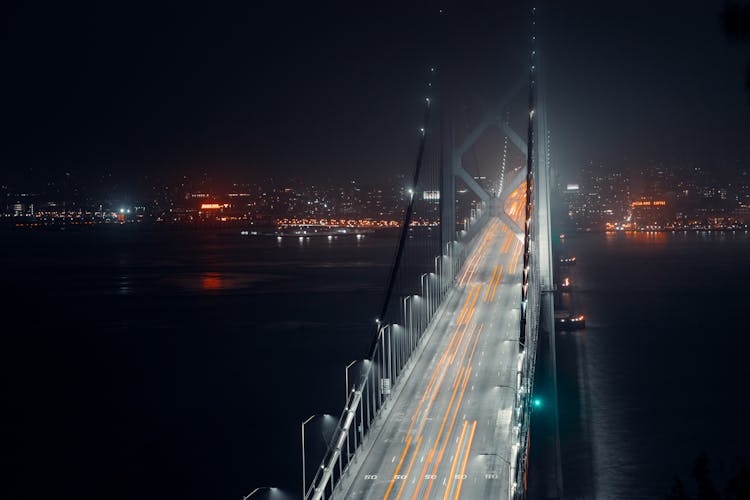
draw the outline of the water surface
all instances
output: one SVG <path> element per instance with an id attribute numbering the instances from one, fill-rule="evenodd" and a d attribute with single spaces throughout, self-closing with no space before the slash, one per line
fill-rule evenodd
<path id="1" fill-rule="evenodd" d="M 374 234 L 358 240 L 352 234 L 335 238 L 288 239 L 241 237 L 238 230 L 226 233 L 190 231 L 168 232 L 102 230 L 77 232 L 5 232 L 2 250 L 5 324 L 1 338 L 2 377 L 6 383 L 2 457 L 13 481 L 3 483 L 4 498 L 39 497 L 40 492 L 29 485 L 47 485 L 48 493 L 67 498 L 239 498 L 258 485 L 273 484 L 297 493 L 300 475 L 300 421 L 314 413 L 339 413 L 344 402 L 343 364 L 364 354 L 372 333 L 372 321 L 379 307 L 395 244 L 393 234 Z M 312 425 L 307 440 L 313 454 L 323 443 L 325 429 Z"/>
<path id="2" fill-rule="evenodd" d="M 38 498 L 42 493 L 67 498 L 238 498 L 258 485 L 276 485 L 297 493 L 300 479 L 299 423 L 312 413 L 338 413 L 344 398 L 343 366 L 366 350 L 396 241 L 392 234 L 305 240 L 245 237 L 232 233 L 95 231 L 66 233 L 16 232 L 2 234 L 4 324 L 0 338 L 0 362 L 4 384 L 3 464 L 11 477 L 3 483 L 3 498 Z M 750 240 L 745 233 L 568 236 L 563 250 L 575 255 L 573 307 L 587 315 L 586 331 L 557 336 L 565 491 L 569 498 L 661 498 L 676 473 L 688 477 L 695 456 L 703 449 L 728 467 L 736 455 L 750 456 L 750 400 L 746 386 L 750 373 L 747 319 L 750 272 Z M 311 453 L 325 441 L 323 422 L 307 429 Z"/>
<path id="3" fill-rule="evenodd" d="M 750 276 L 750 239 L 745 232 L 739 233 L 665 233 L 568 235 L 561 251 L 578 256 L 578 265 L 570 269 L 576 288 L 571 297 L 562 297 L 588 318 L 586 331 L 558 335 L 558 351 L 563 468 L 566 496 L 593 498 L 662 498 L 670 487 L 673 476 L 679 474 L 689 485 L 693 462 L 702 450 L 713 460 L 717 484 L 731 469 L 737 456 L 750 457 L 750 400 L 748 394 L 750 336 L 747 319 Z"/>

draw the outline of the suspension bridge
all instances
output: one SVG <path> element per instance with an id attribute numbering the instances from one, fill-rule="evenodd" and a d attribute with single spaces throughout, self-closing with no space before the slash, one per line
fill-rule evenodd
<path id="1" fill-rule="evenodd" d="M 550 220 L 550 158 L 542 67 L 533 29 L 527 60 L 521 75 L 473 126 L 461 131 L 444 123 L 446 105 L 436 97 L 427 97 L 414 172 L 408 190 L 408 202 L 384 302 L 375 324 L 371 346 L 365 356 L 347 367 L 347 397 L 321 462 L 305 463 L 304 450 L 301 497 L 307 500 L 327 499 L 524 498 L 527 492 L 531 413 L 537 403 L 533 391 L 540 331 L 554 332 L 553 275 Z M 471 175 L 465 167 L 483 136 L 493 132 L 503 137 L 502 162 L 487 176 Z M 415 227 L 417 218 L 439 220 L 437 227 Z M 419 230 L 428 244 L 416 249 Z M 514 168 L 509 160 L 514 154 L 520 164 Z M 547 336 L 554 354 L 554 334 Z M 554 487 L 561 496 L 560 478 Z M 547 404 L 556 412 L 555 399 Z"/>

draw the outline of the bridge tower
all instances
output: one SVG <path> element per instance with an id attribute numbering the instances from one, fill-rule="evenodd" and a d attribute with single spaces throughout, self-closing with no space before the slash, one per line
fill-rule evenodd
<path id="1" fill-rule="evenodd" d="M 508 288 L 507 310 L 495 313 L 511 320 L 512 333 L 493 344 L 515 345 L 506 353 L 507 383 L 495 386 L 499 390 L 512 389 L 504 404 L 508 429 L 503 446 L 484 454 L 507 464 L 508 499 L 524 498 L 528 466 L 529 430 L 537 344 L 540 329 L 548 333 L 554 375 L 555 369 L 553 277 L 550 200 L 551 178 L 544 93 L 533 32 L 531 55 L 521 77 L 510 86 L 500 100 L 486 109 L 479 123 L 457 142 L 454 128 L 430 125 L 431 102 L 428 96 L 413 178 L 408 190 L 408 205 L 383 306 L 373 326 L 374 336 L 366 358 L 355 361 L 346 368 L 347 398 L 324 455 L 309 482 L 303 476 L 302 497 L 306 500 L 341 498 L 354 480 L 372 480 L 370 472 L 358 479 L 351 473 L 363 464 L 372 448 L 382 443 L 378 436 L 386 426 L 397 431 L 401 421 L 395 403 L 417 364 L 430 343 L 437 323 L 452 324 L 453 320 L 441 302 L 457 303 L 460 272 L 468 251 L 479 247 L 473 239 L 490 215 L 499 218 L 513 235 L 523 246 L 523 276 L 520 298 L 516 288 Z M 412 222 L 416 204 L 427 199 L 420 176 L 435 147 L 439 148 L 439 204 L 439 238 L 432 241 L 441 245 L 429 257 L 429 269 L 420 268 L 419 285 L 400 296 L 395 285 L 400 276 L 405 247 L 417 232 Z M 499 130 L 526 160 L 526 166 L 490 194 L 464 167 L 463 158 L 490 129 Z M 457 178 L 476 195 L 478 205 L 463 227 L 456 227 Z M 512 104 L 526 90 L 528 97 L 528 125 L 525 138 L 511 127 L 507 116 Z M 526 198 L 525 220 L 519 224 L 505 212 L 504 200 L 520 186 L 525 186 Z M 557 462 L 556 497 L 562 497 L 558 431 L 556 439 Z M 404 480 L 408 473 L 393 475 L 386 497 L 397 479 Z M 555 388 L 552 404 L 557 424 L 557 397 Z M 405 441 L 402 462 L 412 441 Z M 471 305 L 472 311 L 479 296 L 480 285 Z M 355 363 L 354 376 L 350 378 L 348 368 Z M 466 386 L 469 371 L 461 371 Z M 466 467 L 469 444 L 462 460 Z M 499 420 L 501 412 L 492 407 Z M 453 314 L 460 322 L 463 315 Z M 465 321 L 464 335 L 469 327 Z"/>

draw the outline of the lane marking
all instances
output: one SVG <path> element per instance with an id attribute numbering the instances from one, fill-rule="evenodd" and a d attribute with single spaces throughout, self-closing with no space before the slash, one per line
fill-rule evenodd
<path id="1" fill-rule="evenodd" d="M 468 421 L 464 420 L 457 450 L 453 458 L 449 476 L 448 475 L 448 480 L 443 498 L 445 500 L 449 498 L 453 477 L 455 473 L 456 468 L 460 454 L 461 448 L 461 444 L 464 439 L 468 425 Z"/>
<path id="2" fill-rule="evenodd" d="M 462 324 L 462 320 L 464 317 L 468 307 L 471 302 L 475 289 L 475 285 L 472 285 L 471 289 L 468 295 L 457 321 L 457 325 L 461 325 Z"/>
<path id="3" fill-rule="evenodd" d="M 473 266 L 475 270 L 484 253 L 484 251 L 489 243 L 494 237 L 495 229 L 501 221 L 496 220 L 488 227 L 487 231 L 480 241 L 479 247 L 475 250 L 466 267 L 458 284 L 459 287 L 470 281 L 470 275 L 469 280 L 465 280 Z"/>
<path id="4" fill-rule="evenodd" d="M 471 365 L 479 339 L 483 330 L 484 324 L 482 324 L 475 338 L 473 346 L 466 365 L 468 369 L 465 374 L 460 395 L 455 406 L 455 410 L 452 409 L 452 404 L 449 404 L 447 411 L 449 413 L 453 412 L 453 416 L 444 442 L 433 468 L 432 474 L 436 475 L 443 458 L 458 413 L 461 408 L 467 385 L 471 375 L 472 369 Z M 429 499 L 429 492 L 433 483 L 429 483 L 424 497 Z M 435 449 L 438 446 L 440 438 L 439 433 L 435 443 Z M 464 419 L 467 417 L 464 414 Z"/>
<path id="5" fill-rule="evenodd" d="M 424 464 L 422 475 L 412 478 L 412 485 L 418 478 L 419 482 L 414 493 L 414 498 L 418 497 L 423 479 L 430 479 L 429 486 L 437 478 L 435 474 L 426 477 L 425 472 L 429 467 L 436 455 L 442 434 L 446 434 L 440 456 L 441 460 L 444 454 L 459 412 L 472 371 L 471 364 L 484 324 L 480 325 L 479 331 L 475 335 L 476 325 L 470 326 L 476 313 L 476 305 L 484 284 L 470 284 L 484 257 L 488 255 L 488 248 L 494 239 L 499 227 L 504 233 L 509 228 L 496 219 L 490 226 L 484 235 L 479 247 L 475 249 L 463 277 L 471 287 L 466 297 L 456 326 L 438 362 L 435 366 L 415 412 L 412 417 L 405 441 L 405 446 L 384 498 L 393 493 L 393 487 L 396 479 L 408 479 L 417 457 Z M 449 404 L 444 416 L 440 432 L 433 448 L 420 456 L 419 451 L 424 438 L 422 434 L 428 420 L 433 420 L 430 415 L 450 366 L 460 355 L 461 367 L 454 381 L 453 401 Z M 409 464 L 406 475 L 398 475 L 406 460 Z M 462 365 L 473 341 L 469 364 Z M 447 433 L 444 426 L 451 413 L 453 414 Z M 399 488 L 398 498 L 403 493 L 406 481 Z M 461 389 L 459 399 L 454 400 L 459 388 Z M 485 296 L 490 295 L 489 286 Z M 395 455 L 390 463 L 395 463 Z M 413 446 L 415 439 L 418 446 Z M 419 422 L 417 429 L 413 427 Z"/>
<path id="6" fill-rule="evenodd" d="M 416 488 L 413 498 L 415 500 L 421 488 L 422 482 L 426 475 L 426 472 L 439 445 L 440 438 L 446 418 L 452 411 L 452 402 L 445 410 L 443 425 L 441 425 L 440 433 L 431 449 L 425 462 Z M 449 427 L 449 433 L 446 437 L 446 444 L 450 437 L 450 432 L 454 424 L 457 412 L 460 407 L 460 402 L 463 398 L 463 394 L 471 372 L 470 362 L 465 365 L 470 367 L 464 371 L 465 376 L 462 384 L 460 376 L 460 371 L 454 382 L 454 386 L 463 385 L 462 390 L 459 400 L 456 406 L 456 411 Z M 472 328 L 472 332 L 469 336 L 461 358 L 462 365 L 468 351 L 468 346 L 471 342 L 471 337 L 475 328 Z M 477 334 L 472 351 L 472 356 L 478 340 L 484 325 L 482 324 Z M 425 498 L 428 497 L 432 482 L 429 482 L 426 489 Z M 445 444 L 440 453 L 440 459 L 445 450 Z M 432 476 L 436 475 L 437 467 L 432 472 Z M 461 370 L 464 370 L 463 365 Z M 454 395 L 455 397 L 455 388 Z"/>
<path id="7" fill-rule="evenodd" d="M 473 420 L 472 426 L 467 445 L 465 450 L 462 467 L 454 499 L 457 500 L 459 499 L 462 484 L 464 479 L 467 462 L 475 432 L 477 421 Z"/>
<path id="8" fill-rule="evenodd" d="M 490 294 L 491 289 L 498 269 L 498 265 L 496 264 L 493 270 L 493 271 L 486 294 L 485 293 L 484 302 L 486 303 Z"/>
<path id="9" fill-rule="evenodd" d="M 470 309 L 467 314 L 467 315 L 464 319 L 464 324 L 468 325 L 472 318 L 475 310 L 475 306 L 479 296 L 480 296 L 481 292 L 482 285 L 478 285 L 477 294 L 475 294 L 474 298 L 471 305 Z"/>
<path id="10" fill-rule="evenodd" d="M 411 471 L 415 461 L 415 459 L 418 455 L 419 451 L 422 441 L 422 436 L 419 436 L 415 450 L 415 451 L 409 464 L 406 472 L 405 479 L 402 483 L 398 491 L 397 495 L 396 500 L 399 500 L 406 484 Z"/>
<path id="11" fill-rule="evenodd" d="M 496 291 L 501 279 L 503 271 L 503 267 L 501 264 L 499 271 L 497 279 L 491 294 L 490 301 L 492 303 L 494 303 L 494 298 Z"/>
<path id="12" fill-rule="evenodd" d="M 388 487 L 382 500 L 387 500 L 388 497 L 395 483 L 395 479 L 399 472 L 411 443 L 411 437 L 408 437 L 407 440 L 406 445 L 400 459 L 395 471 L 391 479 Z"/>

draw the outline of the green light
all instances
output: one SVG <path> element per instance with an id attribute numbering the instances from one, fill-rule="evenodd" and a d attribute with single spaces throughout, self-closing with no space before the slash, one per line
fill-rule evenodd
<path id="1" fill-rule="evenodd" d="M 532 402 L 533 406 L 536 408 L 541 408 L 542 406 L 542 400 L 539 398 L 534 398 Z"/>

